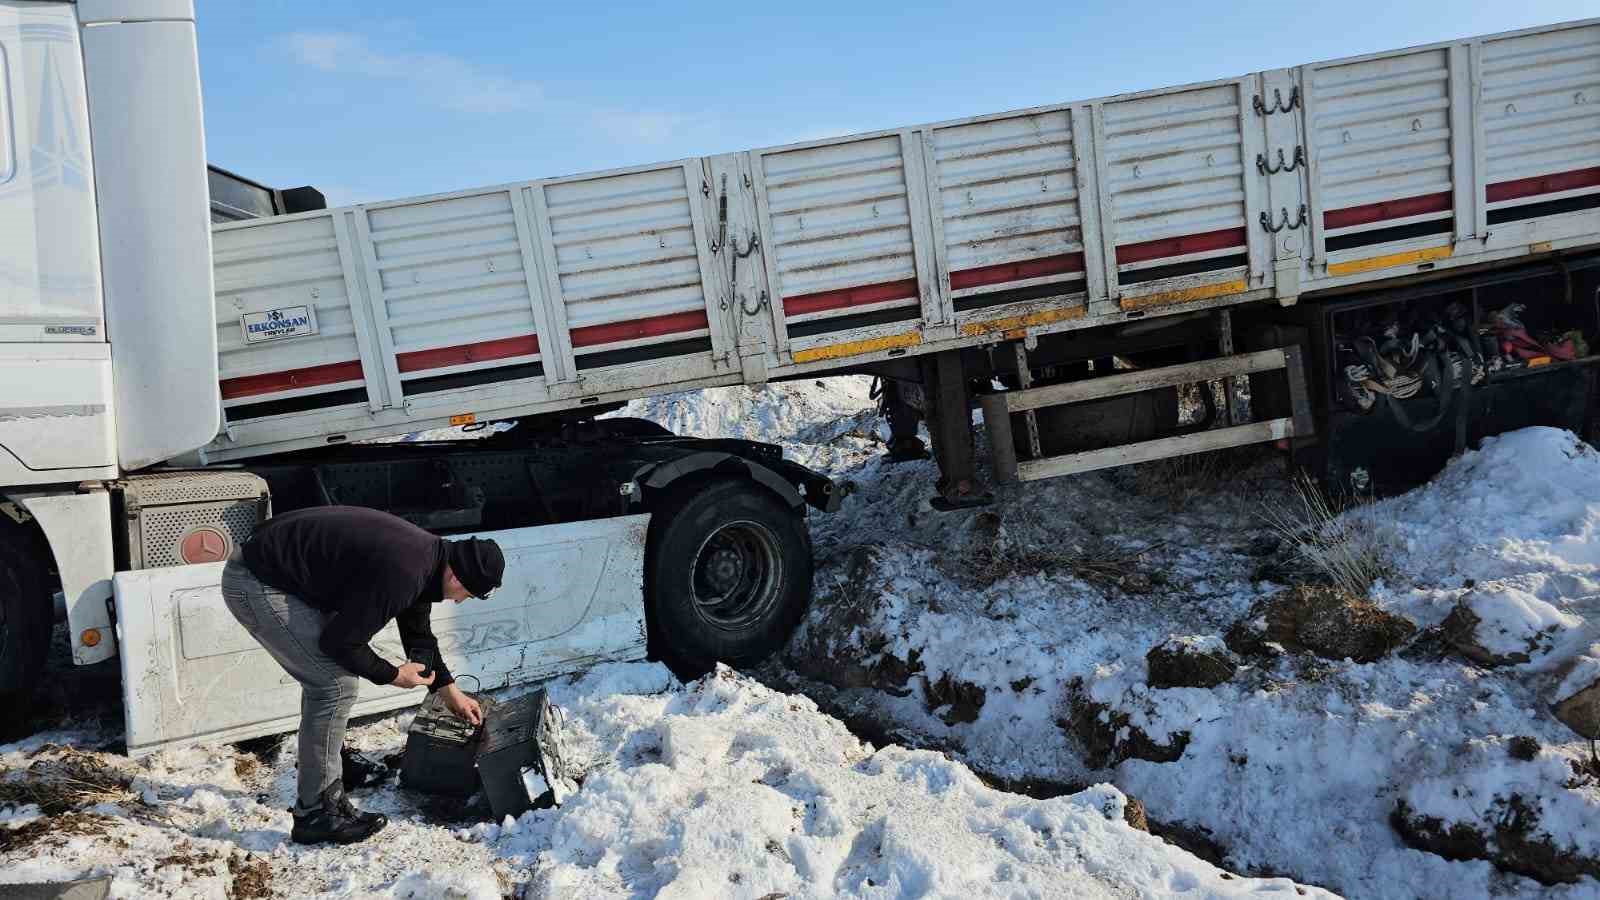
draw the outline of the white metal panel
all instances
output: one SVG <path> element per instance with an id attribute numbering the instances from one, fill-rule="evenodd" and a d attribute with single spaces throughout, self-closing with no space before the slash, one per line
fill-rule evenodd
<path id="1" fill-rule="evenodd" d="M 84 29 L 82 39 L 95 158 L 95 177 L 100 216 L 100 247 L 109 335 L 112 340 L 119 460 L 125 468 L 136 469 L 201 447 L 217 433 L 220 422 L 208 190 L 201 101 L 194 28 L 191 22 L 140 22 L 132 24 L 106 24 Z"/>
<path id="2" fill-rule="evenodd" d="M 891 134 L 871 138 L 756 154 L 757 193 L 769 281 L 774 292 L 773 311 L 789 337 L 852 329 L 855 317 L 872 312 L 890 320 L 922 318 L 911 194 L 908 183 L 905 135 Z"/>
<path id="3" fill-rule="evenodd" d="M 1323 214 L 1324 242 L 1357 245 L 1361 240 L 1341 237 L 1431 221 L 1440 233 L 1452 232 L 1452 133 L 1450 109 L 1450 54 L 1445 48 L 1377 57 L 1349 64 L 1308 68 L 1309 129 L 1316 161 L 1314 188 Z M 1385 243 L 1381 235 L 1369 243 Z"/>
<path id="4" fill-rule="evenodd" d="M 266 401 L 360 388 L 364 383 L 350 288 L 342 262 L 332 214 L 289 219 L 243 222 L 213 229 L 216 336 L 224 407 L 237 407 Z M 314 309 L 318 333 L 252 343 L 247 342 L 241 318 L 247 314 L 304 306 Z M 337 373 L 327 378 L 306 369 Z M 281 378 L 260 378 L 283 373 Z"/>
<path id="5" fill-rule="evenodd" d="M 1069 110 L 1059 109 L 1012 117 L 988 119 L 930 129 L 937 216 L 936 245 L 942 251 L 956 310 L 961 311 L 1004 302 L 1005 292 L 1064 282 L 1061 291 L 1082 291 L 1085 272 L 1074 137 Z"/>
<path id="6" fill-rule="evenodd" d="M 102 326 L 98 235 L 85 84 L 78 31 L 70 5 L 0 4 L 0 341 L 101 342 L 106 337 Z"/>
<path id="7" fill-rule="evenodd" d="M 433 628 L 450 669 L 456 675 L 475 675 L 486 689 L 543 679 L 609 660 L 641 659 L 645 651 L 642 576 L 648 516 L 629 517 L 483 533 L 501 544 L 507 560 L 505 583 L 490 599 L 438 605 L 432 614 Z M 222 563 L 120 572 L 114 578 L 123 678 L 128 753 L 133 756 L 200 741 L 233 741 L 297 728 L 301 689 L 231 616 L 220 595 Z M 417 704 L 425 692 L 375 686 L 362 680 L 356 716 Z M 397 631 L 391 622 L 374 641 L 375 650 L 392 659 L 404 658 Z"/>
<path id="8" fill-rule="evenodd" d="M 423 390 L 406 382 L 469 371 L 518 366 L 520 378 L 541 375 L 543 370 L 529 365 L 542 359 L 534 306 L 544 298 L 529 294 L 537 280 L 527 277 L 534 261 L 524 258 L 511 189 L 485 193 L 371 206 L 364 208 L 376 277 L 375 295 L 383 308 L 382 321 L 403 389 L 408 395 Z"/>
<path id="9" fill-rule="evenodd" d="M 1100 186 L 1104 216 L 1102 227 L 1114 252 L 1116 284 L 1122 287 L 1151 280 L 1143 271 L 1213 259 L 1213 272 L 1200 265 L 1201 276 L 1236 282 L 1247 265 L 1248 240 L 1246 179 L 1257 175 L 1246 170 L 1241 91 L 1237 82 L 1151 95 L 1104 103 L 1099 110 L 1103 139 L 1097 150 L 1104 181 Z"/>
<path id="10" fill-rule="evenodd" d="M 9 493 L 9 498 L 23 505 L 39 524 L 48 542 L 60 581 L 67 612 L 68 634 L 75 665 L 86 665 L 116 656 L 117 648 L 107 601 L 112 599 L 112 579 L 115 569 L 109 493 L 103 489 L 80 492 Z M 93 646 L 83 643 L 82 636 L 90 629 L 96 633 L 99 641 Z"/>
<path id="11" fill-rule="evenodd" d="M 1480 49 L 1481 109 L 1487 200 L 1490 211 L 1600 192 L 1600 24 L 1484 41 Z"/>
<path id="12" fill-rule="evenodd" d="M 83 24 L 101 24 L 115 22 L 182 21 L 192 22 L 194 18 L 193 0 L 78 0 L 79 16 Z"/>
<path id="13" fill-rule="evenodd" d="M 546 278 L 558 298 L 576 368 L 580 370 L 685 355 L 708 357 L 722 331 L 708 316 L 706 249 L 699 226 L 702 179 L 690 180 L 688 166 L 678 165 L 600 177 L 550 182 L 539 187 L 541 213 L 547 231 Z"/>

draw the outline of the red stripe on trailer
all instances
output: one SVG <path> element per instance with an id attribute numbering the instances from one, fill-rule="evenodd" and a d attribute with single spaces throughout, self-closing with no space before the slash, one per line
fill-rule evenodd
<path id="1" fill-rule="evenodd" d="M 918 297 L 918 282 L 913 278 L 899 281 L 847 288 L 785 298 L 782 304 L 786 315 L 796 315 L 905 299 L 912 299 Z"/>
<path id="2" fill-rule="evenodd" d="M 508 358 L 533 355 L 539 353 L 538 335 L 524 335 L 514 337 L 461 345 L 400 353 L 396 357 L 398 371 L 403 373 Z"/>
<path id="3" fill-rule="evenodd" d="M 1081 252 L 1073 253 L 967 269 L 950 272 L 950 285 L 953 290 L 1084 271 L 1084 257 Z"/>
<path id="4" fill-rule="evenodd" d="M 251 376 L 244 376 L 222 380 L 220 384 L 222 398 L 229 400 L 299 389 L 349 382 L 360 382 L 363 377 L 361 363 L 356 360 Z"/>
<path id="5" fill-rule="evenodd" d="M 703 309 L 618 322 L 576 328 L 571 331 L 572 344 L 575 348 L 665 335 L 708 328 L 709 322 Z"/>
<path id="6" fill-rule="evenodd" d="M 1583 169 L 1486 185 L 1486 202 L 1495 202 L 1548 193 L 1553 193 L 1582 188 L 1600 186 L 1600 166 Z"/>
<path id="7" fill-rule="evenodd" d="M 1247 237 L 1246 229 L 1241 227 L 1118 246 L 1115 251 L 1118 267 L 1145 261 L 1246 245 Z"/>
<path id="8" fill-rule="evenodd" d="M 1452 197 L 1450 191 L 1432 194 L 1325 211 L 1323 227 L 1327 229 L 1343 228 L 1434 212 L 1448 211 L 1452 209 Z"/>

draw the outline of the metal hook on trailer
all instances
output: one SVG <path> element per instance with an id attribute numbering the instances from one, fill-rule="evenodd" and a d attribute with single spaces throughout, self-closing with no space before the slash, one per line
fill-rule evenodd
<path id="1" fill-rule="evenodd" d="M 1300 104 L 1300 95 L 1297 85 L 1292 87 L 1288 103 L 1284 103 L 1280 89 L 1273 88 L 1274 100 L 1270 107 L 1265 103 L 1262 96 L 1258 94 L 1253 97 L 1252 104 L 1256 113 L 1261 116 L 1268 116 L 1279 112 L 1286 113 L 1290 112 Z"/>
<path id="2" fill-rule="evenodd" d="M 1308 206 L 1301 203 L 1297 220 L 1290 222 L 1289 213 L 1286 207 L 1280 207 L 1281 219 L 1275 227 L 1269 212 L 1264 211 L 1259 214 L 1259 223 L 1267 231 L 1275 234 L 1285 229 L 1294 230 L 1304 226 L 1308 220 Z"/>
<path id="3" fill-rule="evenodd" d="M 1256 167 L 1263 176 L 1295 171 L 1306 163 L 1305 151 L 1303 145 L 1296 145 L 1292 162 L 1285 162 L 1285 151 L 1281 147 L 1277 149 L 1277 162 L 1276 167 L 1268 161 L 1264 154 L 1257 154 L 1256 161 Z"/>

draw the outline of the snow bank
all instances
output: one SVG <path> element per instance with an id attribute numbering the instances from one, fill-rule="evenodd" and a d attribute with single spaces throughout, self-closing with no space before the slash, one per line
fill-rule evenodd
<path id="1" fill-rule="evenodd" d="M 110 874 L 119 897 L 212 897 L 224 894 L 238 865 L 265 863 L 278 893 L 400 898 L 497 898 L 516 890 L 533 897 L 820 897 L 1301 896 L 1292 881 L 1238 879 L 1124 822 L 1125 796 L 1109 785 L 1046 801 L 990 790 L 961 764 L 931 752 L 864 745 L 807 699 L 781 694 L 724 668 L 684 689 L 659 665 L 619 663 L 552 686 L 553 699 L 568 712 L 569 745 L 584 784 L 560 809 L 531 811 L 518 820 L 440 827 L 428 801 L 388 785 L 357 796 L 362 806 L 387 812 L 392 822 L 381 838 L 348 848 L 304 848 L 286 842 L 294 774 L 291 749 L 258 768 L 233 746 L 168 752 L 120 765 L 137 774 L 150 806 L 103 808 L 110 824 L 102 834 L 42 842 L 0 859 L 7 879 L 26 881 Z M 400 749 L 409 714 L 397 714 L 354 728 L 352 740 L 378 753 Z M 0 763 L 11 769 L 26 767 L 30 751 L 0 746 Z"/>

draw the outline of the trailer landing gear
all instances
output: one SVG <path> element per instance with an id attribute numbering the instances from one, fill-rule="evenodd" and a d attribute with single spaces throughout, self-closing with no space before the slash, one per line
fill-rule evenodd
<path id="1" fill-rule="evenodd" d="M 933 444 L 933 455 L 939 467 L 938 495 L 930 502 L 935 509 L 945 511 L 989 505 L 994 497 L 980 485 L 976 476 L 971 418 L 971 394 L 964 375 L 960 351 L 945 351 L 926 357 L 921 361 L 925 399 L 925 411 Z"/>

